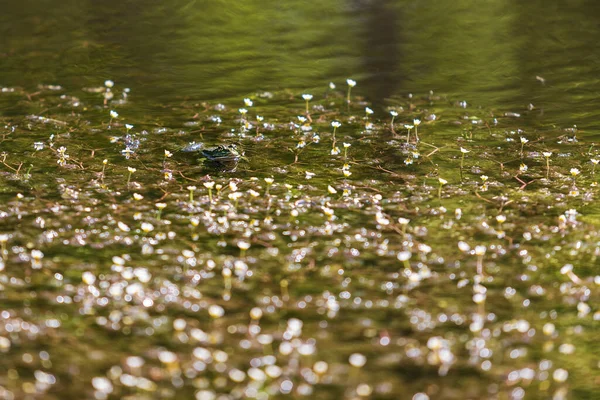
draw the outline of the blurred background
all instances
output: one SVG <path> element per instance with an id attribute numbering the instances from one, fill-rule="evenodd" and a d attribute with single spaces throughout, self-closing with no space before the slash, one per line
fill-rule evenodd
<path id="1" fill-rule="evenodd" d="M 63 85 L 67 90 L 102 84 L 105 79 L 113 79 L 120 87 L 130 87 L 138 105 L 159 111 L 160 106 L 183 98 L 203 100 L 240 98 L 251 93 L 284 89 L 325 91 L 330 81 L 345 89 L 345 79 L 351 77 L 359 82 L 354 92 L 377 104 L 393 96 L 432 91 L 487 107 L 526 107 L 531 103 L 554 113 L 555 120 L 560 120 L 560 113 L 581 112 L 580 127 L 595 127 L 597 114 L 595 101 L 600 87 L 600 3 L 594 0 L 552 1 L 489 0 L 484 2 L 472 0 L 441 1 L 425 0 L 351 0 L 303 1 L 247 0 L 239 1 L 209 0 L 102 0 L 36 0 L 8 1 L 4 0 L 0 11 L 0 86 L 17 85 L 33 91 L 39 83 Z"/>

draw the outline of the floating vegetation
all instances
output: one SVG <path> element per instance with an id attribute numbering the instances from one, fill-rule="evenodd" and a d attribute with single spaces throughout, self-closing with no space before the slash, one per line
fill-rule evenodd
<path id="1" fill-rule="evenodd" d="M 0 132 L 0 303 L 0 398 L 194 398 L 202 400 L 244 398 L 392 399 L 539 398 L 592 398 L 599 386 L 597 340 L 599 288 L 600 226 L 595 169 L 600 155 L 581 130 L 530 127 L 521 119 L 532 110 L 484 110 L 432 94 L 391 99 L 383 110 L 352 95 L 357 83 L 349 78 L 340 91 L 331 82 L 326 97 L 289 92 L 250 95 L 237 105 L 181 103 L 169 121 L 134 119 L 135 102 L 111 80 L 101 87 L 68 94 L 63 87 L 43 87 L 22 116 L 3 117 Z M 18 99 L 28 94 L 16 87 L 0 95 Z"/>

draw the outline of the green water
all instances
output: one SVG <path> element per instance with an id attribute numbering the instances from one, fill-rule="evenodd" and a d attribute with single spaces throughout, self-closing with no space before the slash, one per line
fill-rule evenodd
<path id="1" fill-rule="evenodd" d="M 599 397 L 600 236 L 598 120 L 600 8 L 594 1 L 573 1 L 559 5 L 544 1 L 322 1 L 30 1 L 2 3 L 0 26 L 0 399 L 242 399 L 591 399 Z M 192 141 L 207 147 L 234 144 L 244 152 L 216 165 L 198 152 L 182 152 Z M 348 77 L 357 81 L 348 99 Z"/>

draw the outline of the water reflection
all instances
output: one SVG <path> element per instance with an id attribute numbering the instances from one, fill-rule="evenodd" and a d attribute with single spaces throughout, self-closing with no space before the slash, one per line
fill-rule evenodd
<path id="1" fill-rule="evenodd" d="M 597 15 L 600 11 L 595 2 L 578 1 L 567 7 L 550 6 L 545 2 L 519 2 L 500 0 L 474 6 L 470 2 L 336 1 L 314 4 L 298 1 L 271 3 L 244 1 L 233 6 L 227 1 L 199 2 L 178 0 L 167 3 L 156 1 L 123 1 L 53 2 L 30 0 L 23 3 L 7 2 L 0 17 L 2 33 L 0 37 L 0 82 L 4 85 L 22 85 L 32 89 L 41 82 L 79 87 L 99 83 L 110 77 L 122 85 L 131 86 L 141 99 L 148 99 L 145 108 L 152 108 L 185 98 L 202 100 L 238 98 L 258 90 L 289 88 L 299 91 L 323 89 L 330 80 L 342 84 L 347 76 L 359 80 L 356 92 L 377 103 L 386 98 L 412 91 L 423 93 L 432 90 L 468 100 L 472 103 L 524 109 L 529 104 L 559 113 L 564 104 L 574 106 L 583 111 L 581 126 L 592 126 L 598 109 L 589 106 L 599 85 L 597 74 L 599 68 Z M 549 83 L 543 86 L 534 78 L 540 75 Z"/>
<path id="2" fill-rule="evenodd" d="M 402 60 L 401 53 L 402 32 L 400 25 L 403 18 L 399 8 L 395 7 L 392 1 L 368 1 L 362 10 L 366 15 L 364 19 L 364 30 L 365 36 L 364 51 L 361 57 L 361 67 L 366 74 L 364 82 L 366 98 L 372 99 L 376 102 L 380 102 L 395 94 L 401 83 L 401 77 L 399 71 L 399 66 Z"/>

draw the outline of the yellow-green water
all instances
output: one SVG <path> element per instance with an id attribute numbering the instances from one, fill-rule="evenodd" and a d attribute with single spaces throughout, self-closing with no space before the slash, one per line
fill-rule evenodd
<path id="1" fill-rule="evenodd" d="M 201 399 L 275 398 L 338 399 L 592 399 L 599 396 L 598 302 L 600 239 L 597 175 L 599 36 L 596 2 L 574 1 L 559 6 L 540 1 L 420 1 L 271 1 L 149 1 L 37 1 L 3 4 L 0 22 L 0 399 L 148 398 Z M 209 146 L 234 143 L 245 150 L 245 159 L 221 169 L 199 162 L 201 155 L 182 151 L 191 141 Z M 348 77 L 357 81 L 347 104 Z M 303 94 L 313 94 L 307 111 Z"/>

